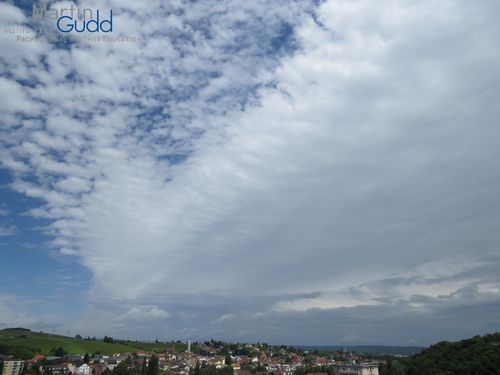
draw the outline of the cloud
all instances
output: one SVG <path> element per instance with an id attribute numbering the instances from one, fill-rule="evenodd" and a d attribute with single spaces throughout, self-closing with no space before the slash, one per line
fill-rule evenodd
<path id="1" fill-rule="evenodd" d="M 282 311 L 306 311 L 316 309 L 327 309 L 347 308 L 368 305 L 377 304 L 375 300 L 364 301 L 354 297 L 349 294 L 346 295 L 340 294 L 323 294 L 319 297 L 309 298 L 302 298 L 289 301 L 278 301 L 272 309 L 279 312 Z"/>
<path id="2" fill-rule="evenodd" d="M 16 227 L 12 225 L 10 226 L 0 226 L 0 236 L 9 236 L 13 235 L 16 231 Z"/>
<path id="3" fill-rule="evenodd" d="M 12 327 L 31 327 L 35 329 L 52 329 L 61 325 L 61 319 L 51 314 L 46 313 L 35 313 L 31 312 L 33 301 L 10 294 L 0 293 L 0 329 Z"/>
<path id="4" fill-rule="evenodd" d="M 213 321 L 212 320 L 212 324 L 218 324 L 223 323 L 227 321 L 231 320 L 235 318 L 234 314 L 223 314 L 217 319 Z"/>
<path id="5" fill-rule="evenodd" d="M 329 310 L 362 307 L 374 305 L 379 306 L 385 306 L 388 310 L 395 304 L 403 304 L 407 307 L 427 313 L 437 313 L 438 310 L 447 306 L 461 307 L 498 301 L 500 283 L 495 276 L 490 263 L 491 259 L 484 259 L 473 265 L 469 265 L 465 262 L 455 261 L 455 264 L 426 264 L 421 270 L 405 276 L 395 277 L 373 281 L 369 283 L 362 284 L 339 290 L 323 291 L 311 296 L 296 298 L 289 297 L 274 304 L 271 311 L 284 312 L 303 312 L 311 310 Z M 432 273 L 426 271 L 430 266 L 435 268 Z M 462 268 L 453 268 L 461 264 Z"/>
<path id="6" fill-rule="evenodd" d="M 169 313 L 162 309 L 155 306 L 137 306 L 131 308 L 128 312 L 119 319 L 125 320 L 129 319 L 138 320 L 142 320 L 140 319 L 147 320 L 164 319 L 169 317 Z"/>
<path id="7" fill-rule="evenodd" d="M 87 308 L 80 323 L 81 330 L 118 334 L 154 335 L 161 331 L 192 337 L 256 338 L 260 334 L 274 341 L 293 342 L 304 336 L 311 343 L 329 342 L 327 326 L 339 338 L 403 340 L 403 336 L 384 331 L 393 323 L 421 343 L 429 343 L 439 332 L 446 337 L 473 331 L 459 323 L 498 312 L 498 278 L 487 265 L 498 265 L 498 147 L 498 78 L 498 6 L 492 2 L 438 1 L 411 2 L 390 0 L 380 2 L 332 0 L 317 4 L 304 1 L 276 3 L 232 1 L 165 4 L 109 1 L 109 8 L 117 8 L 116 33 L 140 36 L 140 43 L 76 44 L 69 48 L 13 43 L 12 36 L 2 36 L 1 45 L 16 45 L 5 57 L 0 86 L 12 94 L 2 106 L 1 161 L 14 175 L 12 189 L 45 202 L 29 213 L 50 221 L 46 229 L 63 255 L 75 255 L 92 274 Z M 9 24 L 23 23 L 16 7 L 3 4 Z M 234 315 L 209 329 L 190 317 L 202 315 L 204 323 Z M 478 331 L 495 327 L 490 316 L 477 324 Z M 443 323 L 440 330 L 408 328 L 413 317 L 420 328 Z M 141 325 L 140 319 L 158 321 L 154 330 Z M 178 327 L 164 320 L 176 316 Z M 124 321 L 135 321 L 128 331 Z M 447 326 L 445 314 L 454 315 Z"/>

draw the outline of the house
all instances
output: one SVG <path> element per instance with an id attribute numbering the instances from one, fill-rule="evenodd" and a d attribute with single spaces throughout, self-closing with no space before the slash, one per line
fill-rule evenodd
<path id="1" fill-rule="evenodd" d="M 49 365 L 43 366 L 43 372 L 55 375 L 65 375 L 69 373 L 69 369 L 68 369 L 67 365 L 59 364 L 55 364 L 53 365 Z"/>
<path id="2" fill-rule="evenodd" d="M 62 361 L 62 357 L 58 356 L 47 356 L 46 359 L 48 362 L 52 362 L 54 363 Z"/>
<path id="3" fill-rule="evenodd" d="M 315 366 L 319 367 L 328 365 L 328 359 L 323 357 L 316 357 L 315 360 Z"/>
<path id="4" fill-rule="evenodd" d="M 94 363 L 90 365 L 91 369 L 91 373 L 95 375 L 100 375 L 105 371 L 106 367 L 106 365 L 101 363 Z"/>
<path id="5" fill-rule="evenodd" d="M 80 355 L 64 355 L 63 357 L 63 361 L 68 362 L 79 363 L 83 363 L 84 359 L 84 356 Z"/>
<path id="6" fill-rule="evenodd" d="M 232 363 L 232 365 L 231 365 L 234 371 L 235 370 L 240 370 L 241 368 L 240 364 L 238 363 Z"/>
<path id="7" fill-rule="evenodd" d="M 118 365 L 118 362 L 114 361 L 108 361 L 106 364 L 106 368 L 110 370 L 111 371 L 115 369 Z"/>
<path id="8" fill-rule="evenodd" d="M 32 359 L 28 359 L 24 361 L 24 373 L 28 372 L 32 372 L 33 371 L 28 371 L 36 368 L 36 361 L 35 361 Z"/>
<path id="9" fill-rule="evenodd" d="M 333 366 L 334 370 L 337 375 L 379 375 L 378 364 L 362 364 L 347 363 L 343 364 L 337 364 Z"/>
<path id="10" fill-rule="evenodd" d="M 170 361 L 166 359 L 159 359 L 159 369 L 166 371 L 167 370 L 170 368 Z"/>
<path id="11" fill-rule="evenodd" d="M 3 362 L 3 366 L 2 375 L 17 375 L 21 374 L 24 368 L 24 361 L 20 360 L 8 360 Z"/>
<path id="12" fill-rule="evenodd" d="M 89 365 L 84 363 L 84 364 L 78 367 L 77 374 L 80 375 L 90 375 L 91 373 L 91 369 Z"/>
<path id="13" fill-rule="evenodd" d="M 90 363 L 103 363 L 105 360 L 104 356 L 102 355 L 93 355 L 89 360 Z"/>

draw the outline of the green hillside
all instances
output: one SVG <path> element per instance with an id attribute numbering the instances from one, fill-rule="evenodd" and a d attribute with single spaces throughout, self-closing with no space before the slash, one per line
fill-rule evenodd
<path id="1" fill-rule="evenodd" d="M 496 333 L 483 336 L 479 336 L 457 342 L 441 342 L 430 347 L 412 356 L 400 361 L 389 361 L 387 366 L 381 366 L 381 375 L 452 375 L 456 374 L 463 375 L 489 375 L 500 374 L 500 333 Z"/>
<path id="2" fill-rule="evenodd" d="M 185 350 L 185 344 L 160 344 L 130 341 L 121 341 L 112 343 L 95 340 L 78 339 L 70 337 L 30 331 L 25 329 L 16 328 L 0 330 L 0 353 L 5 354 L 11 354 L 17 357 L 29 358 L 34 354 L 50 354 L 52 349 L 62 347 L 67 354 L 95 353 L 110 354 L 116 353 L 145 351 L 163 351 L 169 347 L 173 347 L 177 350 Z"/>

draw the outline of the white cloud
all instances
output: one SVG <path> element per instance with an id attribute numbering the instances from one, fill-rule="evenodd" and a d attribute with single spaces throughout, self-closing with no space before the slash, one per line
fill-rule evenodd
<path id="1" fill-rule="evenodd" d="M 9 236 L 13 235 L 16 231 L 16 227 L 12 225 L 8 226 L 2 225 L 0 225 L 0 236 Z"/>
<path id="2" fill-rule="evenodd" d="M 325 295 L 315 298 L 302 298 L 294 300 L 277 302 L 273 308 L 273 310 L 278 312 L 297 311 L 306 311 L 314 309 L 323 309 L 330 310 L 328 309 L 347 308 L 378 304 L 378 302 L 373 300 L 365 301 L 359 299 L 349 295 L 336 294 L 332 295 Z"/>
<path id="3" fill-rule="evenodd" d="M 155 306 L 136 306 L 128 310 L 126 314 L 119 318 L 125 320 L 131 319 L 136 320 L 144 320 L 148 321 L 152 319 L 164 319 L 169 317 L 170 315 L 168 312 L 162 309 Z"/>
<path id="4" fill-rule="evenodd" d="M 61 319 L 51 314 L 46 313 L 40 314 L 36 314 L 29 311 L 34 301 L 25 298 L 21 298 L 12 294 L 0 293 L 0 329 L 12 327 L 29 327 L 41 329 L 51 328 L 55 326 L 61 325 Z"/>
<path id="5" fill-rule="evenodd" d="M 235 319 L 235 318 L 234 314 L 223 314 L 218 318 L 211 322 L 211 324 L 218 324 L 222 323 Z"/>
<path id="6" fill-rule="evenodd" d="M 93 318 L 146 319 L 167 318 L 175 304 L 171 295 L 218 295 L 271 298 L 253 311 L 302 312 L 340 308 L 381 308 L 391 301 L 421 295 L 438 302 L 443 295 L 465 300 L 464 287 L 471 282 L 495 300 L 496 277 L 478 274 L 470 278 L 446 263 L 453 257 L 464 263 L 478 264 L 497 253 L 499 216 L 494 208 L 500 179 L 495 165 L 498 134 L 497 88 L 491 84 L 499 79 L 497 6 L 490 2 L 471 4 L 461 1 L 357 1 L 329 0 L 314 9 L 310 3 L 298 1 L 288 8 L 262 1 L 231 1 L 170 4 L 108 1 L 108 6 L 130 10 L 116 16 L 117 33 L 140 34 L 144 43 L 127 43 L 77 45 L 68 50 L 27 45 L 4 57 L 10 76 L 0 78 L 0 85 L 11 94 L 3 104 L 2 163 L 15 174 L 13 189 L 46 202 L 31 214 L 52 220 L 48 229 L 63 255 L 77 255 L 93 275 L 89 303 L 109 299 L 107 306 L 89 307 L 84 323 L 102 328 Z M 298 49 L 293 53 L 274 49 L 271 42 L 283 37 L 284 24 L 293 27 Z M 414 282 L 390 287 L 381 281 L 394 277 L 408 278 L 417 274 L 432 283 Z M 224 308 L 207 321 L 234 314 Z M 17 10 L 6 4 L 14 22 L 20 22 Z M 31 76 L 37 85 L 18 83 Z M 12 40 L 2 35 L 1 43 L 12 46 Z M 135 302 L 123 312 L 123 300 Z M 21 65 L 18 56 L 27 56 Z"/>

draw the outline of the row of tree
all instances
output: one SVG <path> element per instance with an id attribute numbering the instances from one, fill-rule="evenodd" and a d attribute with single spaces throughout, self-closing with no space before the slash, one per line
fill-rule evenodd
<path id="1" fill-rule="evenodd" d="M 39 348 L 35 348 L 19 346 L 3 344 L 0 343 L 0 354 L 9 355 L 10 355 L 17 359 L 22 359 L 24 360 L 32 358 L 35 354 L 40 352 L 41 350 Z"/>
<path id="2" fill-rule="evenodd" d="M 159 362 L 157 356 L 153 355 L 147 364 L 145 360 L 141 368 L 129 368 L 129 363 L 124 361 L 120 362 L 113 370 L 106 370 L 101 374 L 106 375 L 159 375 L 160 373 L 159 366 Z"/>
<path id="3" fill-rule="evenodd" d="M 216 367 L 212 365 L 204 364 L 200 365 L 199 361 L 195 367 L 190 369 L 189 375 L 233 375 L 234 371 L 232 367 L 232 366 L 227 365 L 220 368 L 216 368 Z"/>

